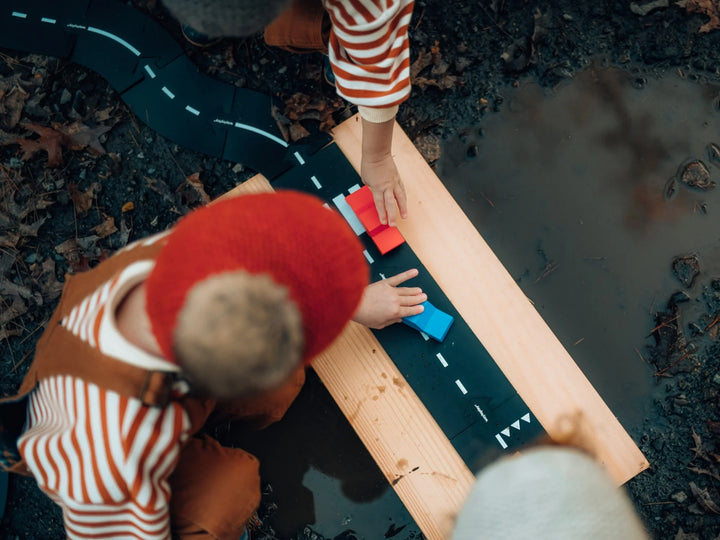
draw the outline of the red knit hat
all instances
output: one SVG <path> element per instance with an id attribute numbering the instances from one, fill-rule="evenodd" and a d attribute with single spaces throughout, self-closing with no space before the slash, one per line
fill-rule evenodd
<path id="1" fill-rule="evenodd" d="M 340 215 L 324 207 L 322 201 L 313 196 L 291 191 L 238 196 L 195 210 L 179 221 L 168 238 L 146 283 L 147 311 L 155 337 L 167 360 L 177 363 L 173 348 L 173 334 L 187 294 L 194 285 L 211 275 L 238 270 L 270 275 L 275 282 L 287 288 L 302 317 L 305 347 L 302 357 L 306 365 L 336 338 L 355 312 L 368 280 L 368 270 L 360 241 Z"/>

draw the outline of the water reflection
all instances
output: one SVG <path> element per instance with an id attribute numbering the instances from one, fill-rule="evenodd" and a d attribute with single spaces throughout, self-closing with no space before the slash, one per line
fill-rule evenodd
<path id="1" fill-rule="evenodd" d="M 652 369 L 641 358 L 647 334 L 653 326 L 652 312 L 663 307 L 671 293 L 682 288 L 670 271 L 672 257 L 689 253 L 699 254 L 704 277 L 720 274 L 720 189 L 702 190 L 677 182 L 674 197 L 666 197 L 666 184 L 688 160 L 703 160 L 715 182 L 720 178 L 720 169 L 709 161 L 707 145 L 720 143 L 720 116 L 716 104 L 720 87 L 685 80 L 674 74 L 660 79 L 640 79 L 617 69 L 590 69 L 550 92 L 530 83 L 506 91 L 507 105 L 500 113 L 485 117 L 463 137 L 447 143 L 438 164 L 438 174 L 461 206 L 624 425 L 632 432 L 642 421 L 652 388 Z M 699 286 L 697 282 L 688 293 L 695 298 Z"/>
<path id="2" fill-rule="evenodd" d="M 212 434 L 224 445 L 243 448 L 260 459 L 262 480 L 272 489 L 263 494 L 264 505 L 277 504 L 268 520 L 279 538 L 302 538 L 302 531 L 307 525 L 314 532 L 327 539 L 352 538 L 352 533 L 361 538 L 383 538 L 388 531 L 397 532 L 396 540 L 411 540 L 420 536 L 418 528 L 358 437 L 314 372 L 309 369 L 306 383 L 300 394 L 281 421 L 261 431 L 248 430 L 239 422 L 218 426 Z"/>

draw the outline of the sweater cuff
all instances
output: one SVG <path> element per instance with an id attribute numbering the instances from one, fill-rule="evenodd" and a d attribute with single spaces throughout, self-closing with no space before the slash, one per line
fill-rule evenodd
<path id="1" fill-rule="evenodd" d="M 386 108 L 382 108 L 362 106 L 358 105 L 358 111 L 361 117 L 365 120 L 372 123 L 383 123 L 393 119 L 396 115 L 399 109 L 398 105 Z"/>

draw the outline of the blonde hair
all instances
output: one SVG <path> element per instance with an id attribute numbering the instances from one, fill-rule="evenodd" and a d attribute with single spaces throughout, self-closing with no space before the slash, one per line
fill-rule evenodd
<path id="1" fill-rule="evenodd" d="M 300 363 L 304 345 L 302 317 L 286 288 L 274 282 L 270 276 L 263 274 L 251 274 L 243 270 L 213 275 L 199 282 L 189 290 L 174 333 L 174 346 L 176 357 L 186 376 L 195 388 L 213 397 L 225 399 L 236 398 L 276 387 L 286 380 Z"/>

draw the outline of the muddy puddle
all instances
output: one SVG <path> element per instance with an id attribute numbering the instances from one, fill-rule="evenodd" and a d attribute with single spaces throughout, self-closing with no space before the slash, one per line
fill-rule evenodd
<path id="1" fill-rule="evenodd" d="M 641 357 L 654 323 L 652 314 L 665 306 L 671 293 L 683 289 L 697 299 L 701 282 L 720 275 L 720 189 L 702 189 L 671 180 L 689 160 L 700 160 L 707 166 L 711 181 L 720 181 L 720 169 L 708 156 L 708 144 L 720 144 L 719 88 L 684 79 L 679 73 L 667 74 L 660 79 L 642 79 L 616 69 L 591 69 L 551 91 L 526 82 L 506 91 L 502 112 L 485 116 L 464 134 L 446 143 L 437 167 L 438 175 L 606 402 L 630 433 L 636 436 L 644 417 L 651 414 L 655 369 Z M 671 271 L 674 257 L 696 254 L 702 271 L 691 289 L 685 289 Z"/>
<path id="2" fill-rule="evenodd" d="M 281 421 L 261 431 L 243 431 L 242 427 L 235 424 L 219 427 L 214 435 L 224 444 L 245 449 L 260 459 L 264 493 L 261 515 L 273 529 L 279 539 L 316 540 L 334 539 L 343 540 L 392 538 L 396 540 L 413 540 L 421 538 L 419 529 L 317 376 L 309 370 L 307 380 L 300 394 Z M 267 536 L 259 535 L 257 539 L 262 540 Z"/>

